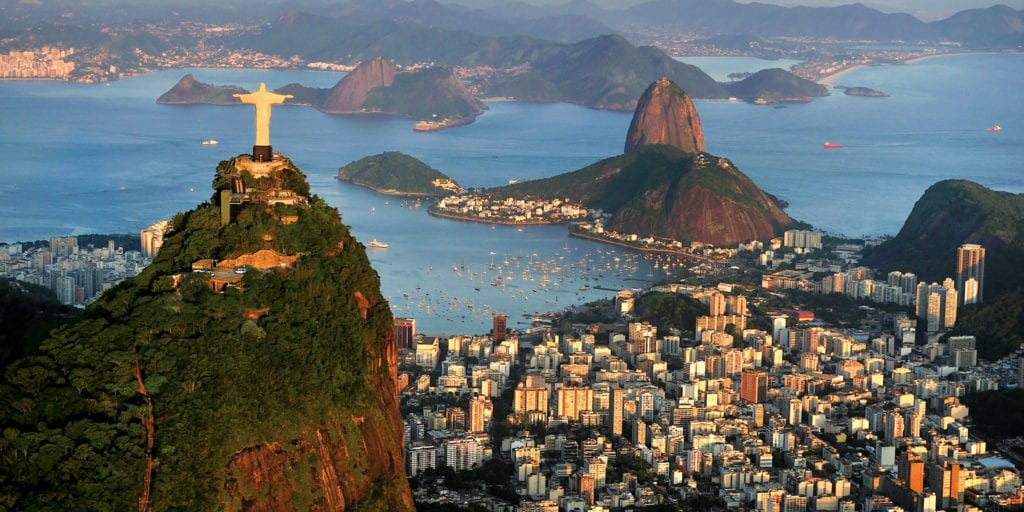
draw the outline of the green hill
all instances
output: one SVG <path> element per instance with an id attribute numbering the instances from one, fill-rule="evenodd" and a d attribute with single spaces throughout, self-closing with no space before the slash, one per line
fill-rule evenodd
<path id="1" fill-rule="evenodd" d="M 53 291 L 41 286 L 20 282 L 5 278 L 0 278 L 0 371 L 13 360 L 36 352 L 42 340 L 47 338 L 50 330 L 64 324 L 75 320 L 81 315 L 74 307 L 61 305 Z"/>
<path id="2" fill-rule="evenodd" d="M 994 297 L 1003 291 L 1024 286 L 1024 276 L 1019 271 L 1020 264 L 1024 259 L 1024 195 L 992 190 L 977 183 L 964 180 L 945 180 L 932 185 L 915 204 L 903 226 L 896 237 L 864 252 L 863 262 L 867 265 L 887 271 L 896 269 L 915 272 L 922 280 L 938 281 L 955 275 L 956 249 L 964 243 L 975 243 L 986 247 L 985 282 L 985 296 Z"/>
<path id="3" fill-rule="evenodd" d="M 496 198 L 529 196 L 548 199 L 563 198 L 611 213 L 612 217 L 605 227 L 614 231 L 689 241 L 696 240 L 719 245 L 730 245 L 755 239 L 765 240 L 796 224 L 778 205 L 774 198 L 765 193 L 726 159 L 703 153 L 692 154 L 668 145 L 651 145 L 601 161 L 579 170 L 544 179 L 529 181 L 488 190 L 490 195 Z"/>
<path id="4" fill-rule="evenodd" d="M 788 71 L 778 68 L 772 68 L 759 71 L 738 82 L 730 83 L 726 86 L 732 95 L 749 102 L 765 102 L 769 103 L 789 101 L 811 101 L 814 97 L 825 96 L 829 94 L 827 88 L 812 81 L 799 77 Z"/>
<path id="5" fill-rule="evenodd" d="M 394 195 L 427 196 L 449 195 L 462 188 L 446 175 L 415 158 L 400 152 L 386 152 L 354 161 L 340 168 L 338 172 L 338 179 L 351 182 L 380 192 Z M 439 185 L 448 183 L 448 189 Z"/>
<path id="6" fill-rule="evenodd" d="M 986 248 L 984 290 L 984 303 L 965 306 L 960 310 L 953 334 L 969 334 L 977 336 L 979 357 L 991 360 L 1002 357 L 1017 349 L 1024 340 L 1024 277 L 1019 270 L 1024 258 L 1024 195 L 992 190 L 977 183 L 963 180 L 945 180 L 932 185 L 915 204 L 897 237 L 864 251 L 862 263 L 885 272 L 893 270 L 911 271 L 917 274 L 921 282 L 938 282 L 947 277 L 955 277 L 957 248 L 964 243 L 980 244 Z"/>
<path id="7" fill-rule="evenodd" d="M 397 114 L 419 120 L 448 119 L 472 120 L 486 109 L 483 103 L 471 95 L 451 69 L 440 67 L 432 67 L 408 73 L 398 73 L 391 87 L 379 87 L 371 90 L 362 107 L 367 110 Z"/>
<path id="8" fill-rule="evenodd" d="M 286 160 L 278 160 L 269 175 L 257 178 L 234 159 L 220 163 L 214 183 L 215 198 L 173 218 L 174 229 L 151 265 L 138 276 L 105 293 L 77 323 L 58 330 L 35 354 L 10 364 L 0 384 L 0 508 L 8 510 L 130 510 L 150 501 L 152 510 L 305 510 L 332 507 L 412 511 L 413 505 L 403 467 L 402 434 L 395 378 L 397 365 L 390 309 L 380 293 L 378 276 L 336 210 L 309 192 L 305 177 Z M 230 208 L 219 200 L 233 185 L 247 189 Z"/>

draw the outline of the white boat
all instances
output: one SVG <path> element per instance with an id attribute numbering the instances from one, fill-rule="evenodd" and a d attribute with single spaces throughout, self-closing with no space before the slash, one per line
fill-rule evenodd
<path id="1" fill-rule="evenodd" d="M 374 239 L 366 243 L 366 247 L 370 248 L 379 249 L 385 249 L 389 247 L 388 243 L 381 242 L 375 239 Z"/>
<path id="2" fill-rule="evenodd" d="M 220 142 L 214 139 L 207 139 L 203 141 L 202 142 L 203 145 L 216 145 Z"/>

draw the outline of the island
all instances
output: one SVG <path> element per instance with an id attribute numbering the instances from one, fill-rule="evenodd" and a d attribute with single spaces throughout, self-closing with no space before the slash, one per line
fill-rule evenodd
<path id="1" fill-rule="evenodd" d="M 885 92 L 861 86 L 843 86 L 837 85 L 833 88 L 843 90 L 846 95 L 854 96 L 873 97 L 887 97 L 890 95 Z"/>
<path id="2" fill-rule="evenodd" d="M 383 194 L 406 197 L 438 197 L 461 193 L 463 189 L 459 184 L 444 174 L 412 156 L 396 151 L 391 151 L 359 159 L 339 168 L 337 179 L 365 187 Z"/>
<path id="3" fill-rule="evenodd" d="M 760 70 L 738 82 L 725 84 L 731 95 L 755 104 L 768 104 L 784 102 L 809 102 L 818 97 L 830 95 L 827 88 L 812 81 L 800 77 L 786 70 L 779 68 Z"/>

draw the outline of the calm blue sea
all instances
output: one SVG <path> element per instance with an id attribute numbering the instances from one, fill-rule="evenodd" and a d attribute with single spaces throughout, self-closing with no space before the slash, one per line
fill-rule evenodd
<path id="1" fill-rule="evenodd" d="M 430 217 L 422 207 L 335 181 L 337 168 L 355 159 L 393 149 L 415 156 L 471 188 L 568 172 L 621 152 L 631 115 L 565 105 L 494 102 L 474 124 L 441 132 L 415 133 L 409 120 L 380 116 L 347 117 L 326 115 L 307 107 L 274 107 L 271 136 L 274 147 L 292 159 L 307 176 L 315 192 L 337 207 L 360 240 L 385 240 L 391 248 L 369 252 L 396 314 L 416 317 L 420 330 L 437 334 L 487 331 L 493 312 L 508 314 L 513 325 L 527 315 L 609 295 L 613 289 L 662 277 L 664 270 L 632 252 L 566 237 L 564 226 L 517 228 L 464 223 Z M 943 178 L 967 178 L 999 190 L 1024 191 L 1024 54 L 936 57 L 908 65 L 861 68 L 838 79 L 836 84 L 869 86 L 892 94 L 884 99 L 844 96 L 840 91 L 810 103 L 777 108 L 733 102 L 697 101 L 709 152 L 728 157 L 765 190 L 789 202 L 789 214 L 826 231 L 853 236 L 895 234 L 926 187 Z M 272 89 L 292 82 L 327 88 L 342 77 L 333 73 L 195 69 L 153 73 L 108 84 L 87 85 L 45 81 L 0 81 L 0 241 L 28 241 L 69 234 L 134 232 L 210 198 L 212 173 L 219 161 L 250 150 L 253 137 L 252 107 L 160 106 L 154 101 L 188 71 L 204 82 L 256 88 L 262 80 Z M 696 62 L 720 79 L 730 73 L 792 64 L 746 58 L 703 58 Z M 824 140 L 845 144 L 842 150 L 823 150 Z M 985 132 L 994 123 L 1004 127 L 1001 133 Z M 213 137 L 221 144 L 207 147 L 200 142 Z M 506 287 L 491 286 L 500 274 Z"/>

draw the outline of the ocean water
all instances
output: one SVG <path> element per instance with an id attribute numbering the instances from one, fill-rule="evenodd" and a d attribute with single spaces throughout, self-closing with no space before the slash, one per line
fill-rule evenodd
<path id="1" fill-rule="evenodd" d="M 306 106 L 274 107 L 271 142 L 306 174 L 314 192 L 336 207 L 359 240 L 380 239 L 391 247 L 368 252 L 396 315 L 415 316 L 421 331 L 437 334 L 486 332 L 493 313 L 507 314 L 515 327 L 532 314 L 612 295 L 612 290 L 664 278 L 665 269 L 634 252 L 567 237 L 563 226 L 513 228 L 451 221 L 426 215 L 426 206 L 383 196 L 333 179 L 339 166 L 368 155 L 393 150 L 412 154 L 468 187 L 484 187 L 571 171 L 621 152 L 631 115 L 569 105 L 492 102 L 474 124 L 440 132 L 415 133 L 409 120 L 384 116 L 329 116 Z M 936 57 L 907 65 L 860 68 L 838 79 L 836 84 L 869 86 L 892 94 L 889 98 L 850 97 L 838 92 L 808 104 L 792 104 L 779 108 L 718 101 L 696 101 L 709 152 L 729 158 L 765 190 L 789 202 L 789 214 L 828 232 L 857 236 L 895 234 L 926 187 L 945 178 L 966 178 L 1000 190 L 1024 193 L 1024 96 L 1017 84 L 1024 83 L 1024 54 Z M 158 105 L 154 101 L 188 71 L 204 82 L 255 88 L 263 80 L 270 89 L 292 83 L 328 88 L 343 76 L 337 73 L 194 69 L 153 73 L 108 84 L 85 85 L 46 81 L 0 81 L 0 242 L 28 241 L 69 234 L 134 232 L 210 199 L 212 174 L 218 162 L 251 149 L 253 134 L 252 107 Z M 727 57 L 701 59 L 701 65 L 720 74 L 780 66 L 777 61 Z M 823 150 L 824 140 L 845 144 L 841 150 Z M 999 134 L 984 130 L 996 123 L 1004 128 Z M 219 146 L 203 146 L 202 139 L 218 139 Z M 500 275 L 504 286 L 492 286 Z"/>

